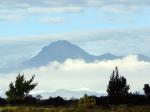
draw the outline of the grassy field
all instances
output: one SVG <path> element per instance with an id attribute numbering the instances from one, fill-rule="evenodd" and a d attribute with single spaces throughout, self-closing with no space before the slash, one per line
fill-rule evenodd
<path id="1" fill-rule="evenodd" d="M 150 112 L 150 106 L 128 106 L 123 105 L 119 106 L 112 106 L 112 107 L 108 109 L 108 108 L 95 107 L 91 108 L 79 107 L 71 107 L 65 108 L 61 107 L 57 108 L 52 107 L 50 108 L 40 108 L 36 107 L 38 108 L 32 107 L 2 107 L 0 108 L 0 112 Z"/>

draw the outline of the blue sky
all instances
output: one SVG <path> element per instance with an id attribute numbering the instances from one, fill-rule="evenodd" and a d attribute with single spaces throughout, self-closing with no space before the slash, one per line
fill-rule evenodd
<path id="1" fill-rule="evenodd" d="M 51 0 L 7 0 L 3 1 L 0 1 L 0 41 L 1 45 L 0 51 L 2 55 L 2 60 L 6 60 L 8 55 L 12 59 L 24 59 L 32 57 L 34 55 L 44 46 L 55 40 L 67 40 L 72 42 L 78 45 L 87 51 L 92 54 L 98 55 L 104 53 L 110 52 L 116 55 L 125 55 L 133 53 L 139 53 L 144 54 L 150 56 L 149 43 L 150 39 L 149 35 L 150 19 L 150 2 L 146 0 L 82 0 L 61 0 L 57 1 Z"/>

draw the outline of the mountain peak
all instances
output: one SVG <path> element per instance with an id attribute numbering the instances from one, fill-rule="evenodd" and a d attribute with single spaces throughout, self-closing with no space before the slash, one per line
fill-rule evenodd
<path id="1" fill-rule="evenodd" d="M 51 45 L 60 44 L 62 45 L 65 44 L 63 45 L 67 44 L 71 44 L 69 41 L 65 40 L 57 40 L 59 41 L 52 42 Z"/>
<path id="2" fill-rule="evenodd" d="M 39 67 L 37 66 L 47 65 L 49 63 L 54 61 L 63 62 L 68 59 L 82 59 L 88 62 L 92 62 L 95 57 L 89 54 L 79 47 L 73 44 L 68 41 L 64 40 L 58 40 L 60 41 L 53 42 L 49 45 L 45 47 L 34 57 L 29 60 L 26 65 L 28 66 Z"/>
<path id="3" fill-rule="evenodd" d="M 97 59 L 100 60 L 111 60 L 119 58 L 121 58 L 121 57 L 113 55 L 114 54 L 108 53 L 104 53 L 106 54 L 103 54 L 99 56 L 97 56 Z"/>
<path id="4" fill-rule="evenodd" d="M 78 47 L 74 45 L 68 41 L 64 40 L 59 40 L 54 42 L 53 42 L 46 46 L 41 50 L 45 51 L 49 51 L 48 50 L 53 48 L 54 50 L 59 49 L 57 50 L 61 49 L 65 49 L 64 50 L 67 48 L 71 48 L 69 47 L 73 48 L 71 47 Z"/>

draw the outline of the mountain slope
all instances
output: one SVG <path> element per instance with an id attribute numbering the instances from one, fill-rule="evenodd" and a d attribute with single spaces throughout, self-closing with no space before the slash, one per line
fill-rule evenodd
<path id="1" fill-rule="evenodd" d="M 112 60 L 122 58 L 122 56 L 116 56 L 109 53 L 105 53 L 107 54 L 103 54 L 101 55 L 96 57 L 96 60 Z"/>
<path id="2" fill-rule="evenodd" d="M 84 50 L 77 46 L 65 40 L 58 40 L 60 41 L 53 42 L 49 45 L 43 48 L 37 55 L 33 57 L 29 60 L 23 63 L 24 66 L 27 67 L 38 67 L 46 65 L 51 62 L 55 61 L 59 62 L 63 62 L 68 59 L 80 59 L 85 60 L 83 61 L 90 63 L 88 62 L 93 62 L 97 60 L 101 61 L 104 60 L 109 60 L 120 59 L 124 57 L 122 56 L 116 56 L 109 53 L 104 54 L 99 56 L 95 56 L 88 53 L 84 51 Z M 146 55 L 138 54 L 137 53 L 137 58 L 141 61 L 149 61 L 150 63 L 150 57 L 144 56 Z"/>
<path id="3" fill-rule="evenodd" d="M 138 60 L 143 61 L 150 62 L 150 57 L 146 56 L 142 54 L 136 54 L 138 59 Z"/>

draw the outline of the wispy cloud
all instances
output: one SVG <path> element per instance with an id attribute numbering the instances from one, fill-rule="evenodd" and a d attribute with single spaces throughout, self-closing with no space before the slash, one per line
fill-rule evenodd
<path id="1" fill-rule="evenodd" d="M 145 40 L 149 40 L 150 28 L 149 30 L 146 26 L 145 28 L 139 28 L 121 29 L 104 29 L 86 30 L 78 30 L 70 32 L 66 32 L 60 33 L 61 32 L 56 33 L 41 35 L 34 35 L 18 36 L 14 37 L 0 38 L 0 43 L 2 43 L 21 42 L 21 43 L 25 41 L 28 42 L 33 42 L 38 41 L 36 42 L 47 41 L 64 40 L 73 41 L 75 42 L 82 41 L 86 42 L 90 41 L 105 40 L 112 40 L 116 41 L 125 40 L 138 40 L 142 39 L 143 41 Z M 43 18 L 39 18 L 39 21 L 44 22 L 52 22 L 56 20 L 56 21 L 63 22 L 63 18 L 57 18 L 45 17 Z"/>
<path id="2" fill-rule="evenodd" d="M 107 13 L 114 13 L 119 14 L 117 13 L 122 14 L 123 14 L 131 12 L 140 11 L 138 9 L 139 7 L 135 5 L 130 5 L 128 6 L 124 5 L 120 5 L 116 4 L 114 5 L 107 5 L 101 8 L 101 10 Z"/>
<path id="3" fill-rule="evenodd" d="M 42 14 L 57 13 L 78 13 L 82 11 L 82 8 L 80 7 L 71 6 L 65 7 L 61 6 L 63 7 L 33 7 L 27 8 L 27 12 L 30 14 Z"/>
<path id="4" fill-rule="evenodd" d="M 38 22 L 48 24 L 61 24 L 65 22 L 64 19 L 65 18 L 55 18 L 47 17 L 43 17 L 39 19 Z"/>
<path id="5" fill-rule="evenodd" d="M 22 20 L 26 18 L 24 15 L 20 15 L 10 14 L 11 15 L 6 14 L 2 15 L 1 13 L 0 17 L 0 21 L 10 21 L 15 22 L 13 21 L 18 21 Z"/>
<path id="6" fill-rule="evenodd" d="M 144 6 L 146 7 L 150 5 L 150 2 L 146 0 L 129 0 L 107 0 L 75 0 L 77 1 L 71 0 L 59 0 L 59 3 L 58 1 L 48 0 L 30 0 L 25 1 L 13 0 L 6 0 L 4 1 L 0 1 L 0 15 L 4 13 L 9 13 L 12 15 L 17 16 L 18 13 L 21 17 L 21 15 L 40 14 L 59 13 L 77 13 L 88 10 L 86 9 L 89 8 L 97 8 L 104 11 L 108 12 L 117 13 L 136 11 L 136 10 L 141 8 Z"/>

